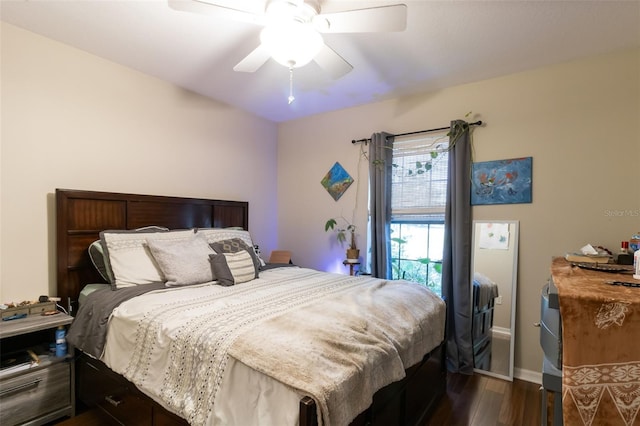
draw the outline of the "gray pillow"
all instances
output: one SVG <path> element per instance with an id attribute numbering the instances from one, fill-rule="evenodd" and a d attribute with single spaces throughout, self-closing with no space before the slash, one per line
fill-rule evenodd
<path id="1" fill-rule="evenodd" d="M 249 246 L 243 239 L 239 238 L 233 238 L 231 239 L 227 239 L 210 243 L 211 248 L 218 254 L 227 253 L 236 253 L 243 250 L 247 251 L 251 257 L 254 265 L 255 271 L 255 278 L 259 277 L 259 271 L 261 267 L 260 261 L 253 247 Z"/>
<path id="2" fill-rule="evenodd" d="M 110 274 L 110 270 L 107 266 L 107 261 L 102 244 L 100 240 L 96 240 L 89 246 L 88 251 L 90 259 L 92 263 L 103 279 L 108 283 L 112 283 L 113 279 Z"/>
<path id="3" fill-rule="evenodd" d="M 205 240 L 194 235 L 192 238 L 185 240 L 148 240 L 147 245 L 152 255 L 159 267 L 166 280 L 166 286 L 182 286 L 209 282 L 215 279 L 208 256 L 214 253 Z"/>
<path id="4" fill-rule="evenodd" d="M 214 273 L 219 283 L 224 286 L 230 286 L 250 281 L 256 278 L 255 269 L 252 258 L 246 250 L 242 250 L 235 253 L 212 254 L 209 256 Z"/>

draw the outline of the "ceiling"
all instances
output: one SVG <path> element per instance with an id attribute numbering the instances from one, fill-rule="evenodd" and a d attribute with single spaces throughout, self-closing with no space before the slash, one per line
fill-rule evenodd
<path id="1" fill-rule="evenodd" d="M 170 8 L 165 0 L 63 0 L 1 0 L 0 18 L 4 21 L 169 82 L 276 122 L 280 122 L 324 112 L 499 76 L 591 55 L 640 46 L 640 0 L 622 1 L 539 0 L 475 1 L 400 0 L 396 1 L 354 0 L 326 0 L 322 2 L 322 13 L 401 3 L 407 4 L 407 29 L 403 32 L 339 34 L 323 34 L 325 43 L 353 65 L 353 71 L 334 81 L 315 62 L 294 71 L 294 91 L 296 100 L 289 106 L 289 70 L 271 59 L 255 73 L 235 73 L 232 68 L 257 46 L 261 27 L 254 24 L 177 11 Z M 216 0 L 217 4 L 260 13 L 265 9 L 265 0 Z"/>

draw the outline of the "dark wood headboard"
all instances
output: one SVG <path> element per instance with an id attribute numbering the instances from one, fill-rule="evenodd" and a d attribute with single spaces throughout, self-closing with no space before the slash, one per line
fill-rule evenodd
<path id="1" fill-rule="evenodd" d="M 61 304 L 66 307 L 71 300 L 73 309 L 83 285 L 104 282 L 93 266 L 88 255 L 88 248 L 91 243 L 99 238 L 99 232 L 108 229 L 134 229 L 151 225 L 162 226 L 172 229 L 187 229 L 197 227 L 241 227 L 248 231 L 248 202 L 159 196 L 60 189 L 56 189 L 56 218 L 57 296 L 61 298 Z"/>

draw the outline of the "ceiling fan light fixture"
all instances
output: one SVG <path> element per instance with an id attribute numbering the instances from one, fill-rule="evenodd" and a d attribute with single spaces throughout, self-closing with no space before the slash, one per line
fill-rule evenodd
<path id="1" fill-rule="evenodd" d="M 274 22 L 280 20 L 287 20 L 296 19 L 302 22 L 310 22 L 320 11 L 320 7 L 317 0 L 270 0 L 267 4 L 265 12 L 268 21 Z"/>
<path id="2" fill-rule="evenodd" d="M 324 43 L 322 37 L 311 25 L 296 21 L 290 21 L 267 25 L 262 31 L 260 37 L 261 42 L 274 60 L 283 65 L 290 68 L 296 68 L 301 67 L 309 63 L 320 51 Z"/>

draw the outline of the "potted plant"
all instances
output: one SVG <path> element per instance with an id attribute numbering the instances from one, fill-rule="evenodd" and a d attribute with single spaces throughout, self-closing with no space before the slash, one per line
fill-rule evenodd
<path id="1" fill-rule="evenodd" d="M 349 245 L 346 251 L 346 255 L 347 261 L 356 261 L 359 257 L 359 250 L 356 244 L 356 226 L 347 221 L 344 217 L 340 216 L 338 219 L 334 218 L 330 218 L 325 225 L 325 232 L 332 231 L 336 232 L 336 237 L 339 243 L 342 245 L 347 242 L 347 238 L 349 238 Z M 338 220 L 342 222 L 344 226 L 338 226 Z"/>

